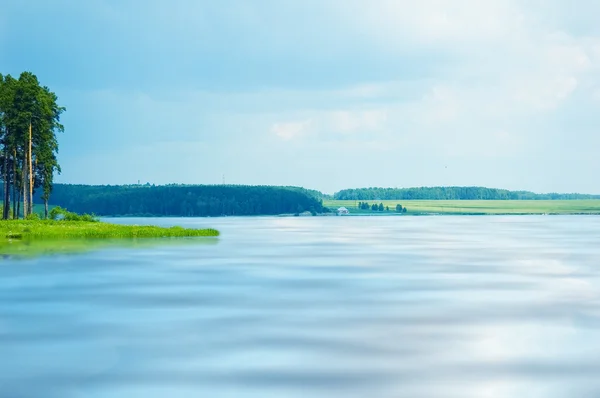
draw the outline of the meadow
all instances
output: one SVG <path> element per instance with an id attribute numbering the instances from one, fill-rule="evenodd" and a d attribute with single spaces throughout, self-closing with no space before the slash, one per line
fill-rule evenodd
<path id="1" fill-rule="evenodd" d="M 407 215 L 444 214 L 467 214 L 480 215 L 503 214 L 600 214 L 600 200 L 393 200 L 365 201 L 370 204 L 377 203 L 382 203 L 390 208 L 389 212 L 379 212 L 358 209 L 358 201 L 352 200 L 324 200 L 322 205 L 335 211 L 339 207 L 346 207 L 353 214 L 396 214 L 395 209 L 397 204 L 407 208 Z"/>
<path id="2" fill-rule="evenodd" d="M 70 239 L 75 238 L 79 239 L 110 238 L 152 238 L 175 237 L 214 237 L 219 235 L 219 231 L 212 229 L 189 229 L 176 226 L 168 228 L 153 226 L 119 225 L 101 222 L 66 221 L 44 220 L 1 220 L 0 225 L 0 239 Z"/>

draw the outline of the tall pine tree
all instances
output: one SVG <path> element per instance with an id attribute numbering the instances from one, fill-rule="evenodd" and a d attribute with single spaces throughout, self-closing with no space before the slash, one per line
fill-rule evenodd
<path id="1" fill-rule="evenodd" d="M 17 81 L 9 75 L 0 77 L 0 157 L 1 176 L 4 183 L 3 199 L 4 203 L 2 218 L 6 219 L 10 218 L 10 207 L 12 201 L 13 217 L 18 217 L 20 213 L 20 198 L 23 206 L 22 213 L 25 218 L 33 211 L 33 193 L 36 188 L 43 188 L 43 197 L 46 207 L 52 188 L 54 172 L 61 171 L 57 160 L 58 144 L 56 133 L 64 130 L 60 122 L 60 116 L 66 109 L 57 104 L 58 97 L 45 86 L 41 86 L 36 76 L 29 72 L 23 72 Z"/>

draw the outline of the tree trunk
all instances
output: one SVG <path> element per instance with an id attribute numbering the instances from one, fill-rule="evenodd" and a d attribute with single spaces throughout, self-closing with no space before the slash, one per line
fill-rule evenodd
<path id="1" fill-rule="evenodd" d="M 48 219 L 48 199 L 46 198 L 44 198 L 44 218 L 47 219 Z"/>
<path id="2" fill-rule="evenodd" d="M 16 189 L 17 183 L 16 185 L 16 180 L 13 179 L 12 193 L 13 211 L 12 218 L 14 219 L 18 218 L 16 217 L 17 207 Z"/>
<path id="3" fill-rule="evenodd" d="M 8 168 L 9 168 L 8 155 L 8 150 L 9 149 L 5 148 L 4 155 L 4 177 L 3 175 L 4 183 L 4 199 L 3 214 L 2 216 L 4 220 L 9 219 L 10 215 L 10 183 L 9 176 L 10 176 Z"/>
<path id="4" fill-rule="evenodd" d="M 15 219 L 17 219 L 20 217 L 21 209 L 20 210 L 21 202 L 21 196 L 20 191 L 19 189 L 17 197 L 18 195 L 17 201 L 13 202 L 16 203 L 15 210 L 16 208 L 16 214 Z"/>
<path id="5" fill-rule="evenodd" d="M 11 204 L 10 199 L 10 184 L 9 186 L 10 181 L 7 179 L 5 179 L 4 184 L 4 202 L 3 215 L 2 215 L 4 220 L 8 220 L 10 217 L 10 208 Z M 5 173 L 5 177 L 8 177 L 8 173 Z"/>
<path id="6" fill-rule="evenodd" d="M 28 183 L 28 168 L 27 153 L 23 162 L 22 173 L 22 192 L 23 198 L 22 196 L 23 202 L 23 219 L 27 218 L 29 207 L 29 191 L 27 181 Z"/>
<path id="7" fill-rule="evenodd" d="M 13 219 L 17 219 L 18 215 L 17 210 L 17 204 L 18 204 L 16 192 L 17 188 L 17 179 L 16 164 L 17 160 L 16 155 L 16 150 L 13 150 L 13 158 L 12 162 L 13 178 L 12 180 L 13 184 L 12 190 L 13 214 Z"/>
<path id="8" fill-rule="evenodd" d="M 28 154 L 29 182 L 28 180 L 29 185 L 29 189 L 28 196 L 29 194 L 28 203 L 29 205 L 28 210 L 28 214 L 33 214 L 33 174 L 32 151 L 32 124 L 30 119 L 29 130 L 29 145 Z"/>

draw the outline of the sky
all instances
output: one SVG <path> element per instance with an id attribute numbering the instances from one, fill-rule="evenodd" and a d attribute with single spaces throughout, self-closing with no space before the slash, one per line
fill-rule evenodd
<path id="1" fill-rule="evenodd" d="M 16 75 L 27 69 L 58 95 L 60 104 L 68 108 L 62 119 L 66 131 L 59 136 L 62 171 L 56 182 L 94 184 L 171 183 L 296 185 L 331 193 L 344 188 L 377 186 L 396 187 L 451 185 L 523 189 L 538 192 L 576 192 L 600 194 L 600 24 L 600 2 L 593 0 L 300 0 L 52 0 L 3 0 L 0 10 L 0 73 Z"/>

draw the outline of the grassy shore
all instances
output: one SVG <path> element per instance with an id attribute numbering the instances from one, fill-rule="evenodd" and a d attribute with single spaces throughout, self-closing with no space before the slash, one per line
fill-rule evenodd
<path id="1" fill-rule="evenodd" d="M 356 207 L 359 201 L 349 200 L 324 200 L 323 205 L 334 210 L 342 206 L 347 207 L 352 214 L 395 214 L 396 205 L 400 204 L 407 209 L 407 215 L 440 214 L 471 214 L 475 215 L 516 214 L 600 214 L 600 200 L 397 200 L 365 201 L 370 204 L 381 203 L 385 206 L 389 206 L 391 212 L 372 212 L 368 210 L 361 210 Z"/>
<path id="2" fill-rule="evenodd" d="M 64 221 L 42 220 L 9 220 L 0 222 L 0 239 L 84 239 L 100 238 L 104 239 L 119 238 L 151 238 L 174 237 L 214 237 L 219 235 L 219 231 L 212 229 L 188 229 L 176 226 L 168 228 L 152 226 L 119 225 L 101 222 Z"/>

